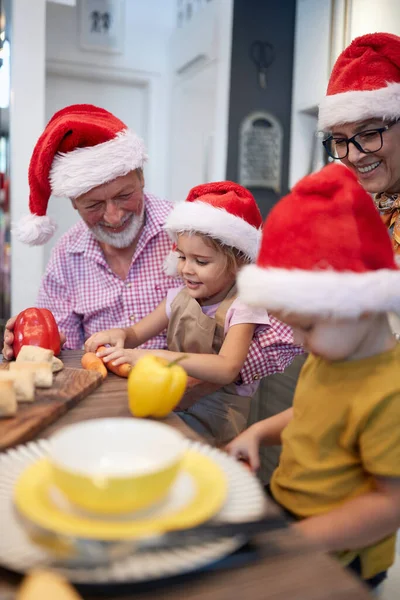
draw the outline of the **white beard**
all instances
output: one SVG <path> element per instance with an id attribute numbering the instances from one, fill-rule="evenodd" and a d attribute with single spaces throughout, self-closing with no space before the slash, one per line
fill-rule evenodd
<path id="1" fill-rule="evenodd" d="M 132 221 L 124 231 L 117 233 L 113 233 L 112 230 L 107 231 L 107 228 L 113 229 L 104 223 L 100 225 L 96 225 L 90 228 L 91 232 L 98 242 L 103 243 L 115 248 L 122 249 L 130 246 L 138 235 L 144 223 L 144 206 L 140 215 L 129 215 L 121 224 L 121 225 L 129 219 Z"/>

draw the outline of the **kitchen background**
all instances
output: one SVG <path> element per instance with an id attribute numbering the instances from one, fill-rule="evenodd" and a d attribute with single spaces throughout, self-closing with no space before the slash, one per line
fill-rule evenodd
<path id="1" fill-rule="evenodd" d="M 320 167 L 325 160 L 316 130 L 318 102 L 324 94 L 330 70 L 337 55 L 356 35 L 379 30 L 400 34 L 400 0 L 46 0 L 0 0 L 0 324 L 13 314 L 34 303 L 41 277 L 53 245 L 78 218 L 67 200 L 50 199 L 49 210 L 59 224 L 57 235 L 46 247 L 28 248 L 10 236 L 10 223 L 27 212 L 29 192 L 27 178 L 28 165 L 33 146 L 51 115 L 62 106 L 77 102 L 95 103 L 113 112 L 145 139 L 150 157 L 145 173 L 147 188 L 156 194 L 177 201 L 184 199 L 190 187 L 203 182 L 227 178 L 238 181 L 251 188 L 265 216 L 276 201 L 304 174 Z"/>

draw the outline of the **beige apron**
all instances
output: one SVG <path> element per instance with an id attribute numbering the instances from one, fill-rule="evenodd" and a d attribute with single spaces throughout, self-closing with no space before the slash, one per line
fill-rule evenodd
<path id="1" fill-rule="evenodd" d="M 234 286 L 219 306 L 214 319 L 204 314 L 198 302 L 190 296 L 185 287 L 178 293 L 171 305 L 171 314 L 167 334 L 167 344 L 169 350 L 177 352 L 185 352 L 207 354 L 218 354 L 225 338 L 224 330 L 226 314 L 236 297 L 236 287 Z M 250 407 L 251 397 L 237 395 L 236 386 L 232 383 L 221 388 L 197 401 L 193 406 L 177 413 L 189 426 L 212 443 L 220 446 L 229 442 L 246 427 Z"/>

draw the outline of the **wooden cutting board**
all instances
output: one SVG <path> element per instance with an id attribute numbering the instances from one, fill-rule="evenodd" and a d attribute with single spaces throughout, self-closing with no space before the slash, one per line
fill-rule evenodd
<path id="1" fill-rule="evenodd" d="M 0 450 L 4 450 L 17 444 L 31 440 L 42 430 L 57 419 L 98 387 L 102 381 L 101 375 L 93 371 L 73 368 L 65 368 L 61 371 L 54 374 L 53 385 L 50 389 L 42 389 L 36 388 L 35 401 L 31 403 L 19 403 L 16 416 L 9 418 L 0 418 Z M 8 363 L 0 363 L 0 369 L 8 369 Z"/>

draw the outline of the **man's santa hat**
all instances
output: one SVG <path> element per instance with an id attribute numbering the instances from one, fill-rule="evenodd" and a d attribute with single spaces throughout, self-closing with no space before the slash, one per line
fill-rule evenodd
<path id="1" fill-rule="evenodd" d="M 256 264 L 243 267 L 238 276 L 239 296 L 245 303 L 264 307 L 271 310 L 314 316 L 343 318 L 359 316 L 363 313 L 393 311 L 400 311 L 400 272 L 395 263 L 393 251 L 388 233 L 370 196 L 359 184 L 355 175 L 347 168 L 338 164 L 331 164 L 320 171 L 301 180 L 286 197 L 279 201 L 270 213 L 264 226 L 260 252 Z"/>
<path id="2" fill-rule="evenodd" d="M 322 101 L 319 107 L 319 120 L 318 127 L 322 130 L 329 130 L 332 126 L 375 118 L 387 121 L 394 120 L 400 116 L 400 37 L 394 34 L 382 33 L 373 33 L 356 38 L 339 56 L 333 68 L 328 85 L 326 97 Z"/>
<path id="3" fill-rule="evenodd" d="M 23 217 L 14 230 L 19 240 L 30 245 L 40 245 L 48 241 L 56 229 L 56 223 L 46 215 L 50 195 L 61 197 L 75 198 L 102 184 L 106 183 L 135 169 L 142 168 L 147 157 L 143 141 L 122 122 L 109 112 L 101 108 L 91 105 L 82 104 L 69 106 L 57 112 L 50 120 L 35 146 L 30 162 L 29 173 L 30 197 L 29 201 L 30 215 Z"/>
<path id="4" fill-rule="evenodd" d="M 211 237 L 225 245 L 239 250 L 248 260 L 255 261 L 258 251 L 261 237 L 262 217 L 253 195 L 244 187 L 236 183 L 228 181 L 205 183 L 191 189 L 185 201 L 177 203 L 167 219 L 165 227 L 173 242 L 177 242 L 177 235 L 184 232 L 199 233 Z M 174 249 L 165 261 L 165 270 L 168 275 L 175 275 L 177 271 L 177 256 Z"/>

